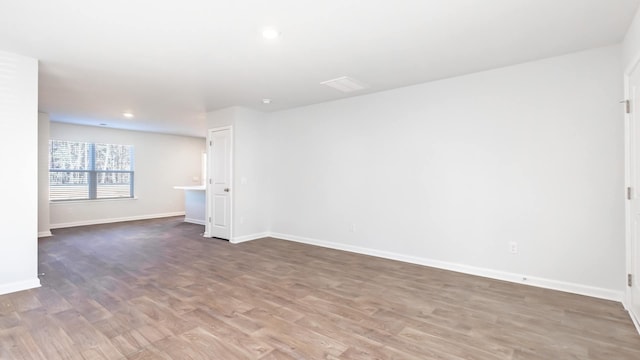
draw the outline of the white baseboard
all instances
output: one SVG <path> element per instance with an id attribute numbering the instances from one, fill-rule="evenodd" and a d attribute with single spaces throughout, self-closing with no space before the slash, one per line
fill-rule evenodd
<path id="1" fill-rule="evenodd" d="M 262 232 L 264 233 L 259 233 L 241 236 L 237 236 L 233 238 L 230 242 L 234 244 L 255 240 L 266 237 L 268 237 L 271 235 L 267 232 Z"/>
<path id="2" fill-rule="evenodd" d="M 626 309 L 638 333 L 640 334 L 640 318 L 640 314 L 636 314 L 631 306 L 628 306 L 627 302 L 627 298 L 623 303 L 624 308 Z"/>
<path id="3" fill-rule="evenodd" d="M 40 280 L 37 278 L 34 279 L 25 281 L 16 282 L 5 284 L 0 284 L 0 295 L 21 291 L 41 287 Z"/>
<path id="4" fill-rule="evenodd" d="M 206 225 L 205 221 L 204 219 L 200 220 L 202 219 L 186 218 L 185 216 L 184 222 L 196 224 L 201 225 Z"/>
<path id="5" fill-rule="evenodd" d="M 38 238 L 45 237 L 49 237 L 53 236 L 50 230 L 48 231 L 46 231 L 38 232 Z"/>
<path id="6" fill-rule="evenodd" d="M 421 265 L 468 274 L 473 275 L 527 285 L 556 290 L 615 301 L 622 302 L 624 292 L 578 284 L 506 272 L 460 264 L 413 256 L 367 248 L 314 239 L 279 233 L 270 233 L 268 236 L 280 239 L 296 242 L 351 252 Z"/>
<path id="7" fill-rule="evenodd" d="M 154 214 L 142 215 L 136 216 L 115 218 L 97 219 L 63 223 L 51 224 L 50 227 L 51 229 L 55 229 L 71 227 L 91 225 L 121 222 L 159 218 L 178 216 L 184 216 L 186 212 L 182 211 L 181 212 L 177 212 Z"/>

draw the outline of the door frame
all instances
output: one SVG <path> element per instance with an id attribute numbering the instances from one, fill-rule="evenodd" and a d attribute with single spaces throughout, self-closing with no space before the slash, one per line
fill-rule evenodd
<path id="1" fill-rule="evenodd" d="M 625 196 L 625 242 L 626 274 L 633 274 L 634 263 L 633 254 L 634 247 L 632 241 L 632 230 L 631 226 L 632 222 L 631 203 Z M 624 145 L 625 159 L 624 163 L 625 171 L 625 185 L 624 192 L 627 188 L 632 186 L 631 177 L 631 169 L 632 165 L 631 158 L 631 135 L 630 123 L 631 115 L 624 111 Z M 625 289 L 623 303 L 631 318 L 639 334 L 640 332 L 640 314 L 636 314 L 633 309 L 632 302 L 632 288 L 626 285 L 625 280 Z M 640 54 L 638 54 L 624 72 L 624 100 L 630 100 L 631 93 L 630 88 L 630 78 L 632 73 L 640 67 Z M 640 189 L 632 189 L 632 191 L 640 191 Z M 634 276 L 640 276 L 640 274 L 634 274 Z M 640 262 L 640 259 L 635 260 Z"/>
<path id="2" fill-rule="evenodd" d="M 211 229 L 212 210 L 212 201 L 213 195 L 211 187 L 211 179 L 210 175 L 211 169 L 211 162 L 213 159 L 212 148 L 211 144 L 212 134 L 219 131 L 229 130 L 229 181 L 232 191 L 229 192 L 229 242 L 233 241 L 234 228 L 233 224 L 234 202 L 233 187 L 234 181 L 234 145 L 233 126 L 231 125 L 207 129 L 206 147 L 207 145 L 207 170 L 205 182 L 206 188 L 205 194 L 206 198 L 205 231 L 202 236 L 210 238 L 212 237 L 210 229 Z"/>

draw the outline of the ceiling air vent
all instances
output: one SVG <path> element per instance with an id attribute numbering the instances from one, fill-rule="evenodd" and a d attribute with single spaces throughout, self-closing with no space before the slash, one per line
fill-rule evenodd
<path id="1" fill-rule="evenodd" d="M 346 93 L 355 91 L 363 89 L 368 87 L 367 85 L 359 81 L 354 79 L 347 76 L 343 76 L 341 77 L 321 82 L 320 84 L 325 85 Z"/>

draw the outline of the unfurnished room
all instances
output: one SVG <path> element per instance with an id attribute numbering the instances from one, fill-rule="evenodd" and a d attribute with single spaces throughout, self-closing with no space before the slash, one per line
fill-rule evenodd
<path id="1" fill-rule="evenodd" d="M 330 0 L 146 1 L 0 0 L 0 186 L 0 359 L 193 359 L 451 359 L 640 360 L 640 0 Z"/>

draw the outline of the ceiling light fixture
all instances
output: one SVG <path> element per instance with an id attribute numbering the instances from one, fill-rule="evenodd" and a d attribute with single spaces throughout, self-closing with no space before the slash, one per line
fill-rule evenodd
<path id="1" fill-rule="evenodd" d="M 129 119 L 134 117 L 134 114 L 130 112 L 125 112 L 121 115 L 124 117 Z"/>
<path id="2" fill-rule="evenodd" d="M 263 28 L 262 34 L 263 38 L 270 40 L 272 40 L 277 38 L 280 36 L 280 32 L 277 29 L 273 28 L 265 28 L 264 30 Z"/>
<path id="3" fill-rule="evenodd" d="M 266 99 L 262 99 L 263 104 L 270 104 L 272 100 L 270 99 L 264 98 Z"/>

